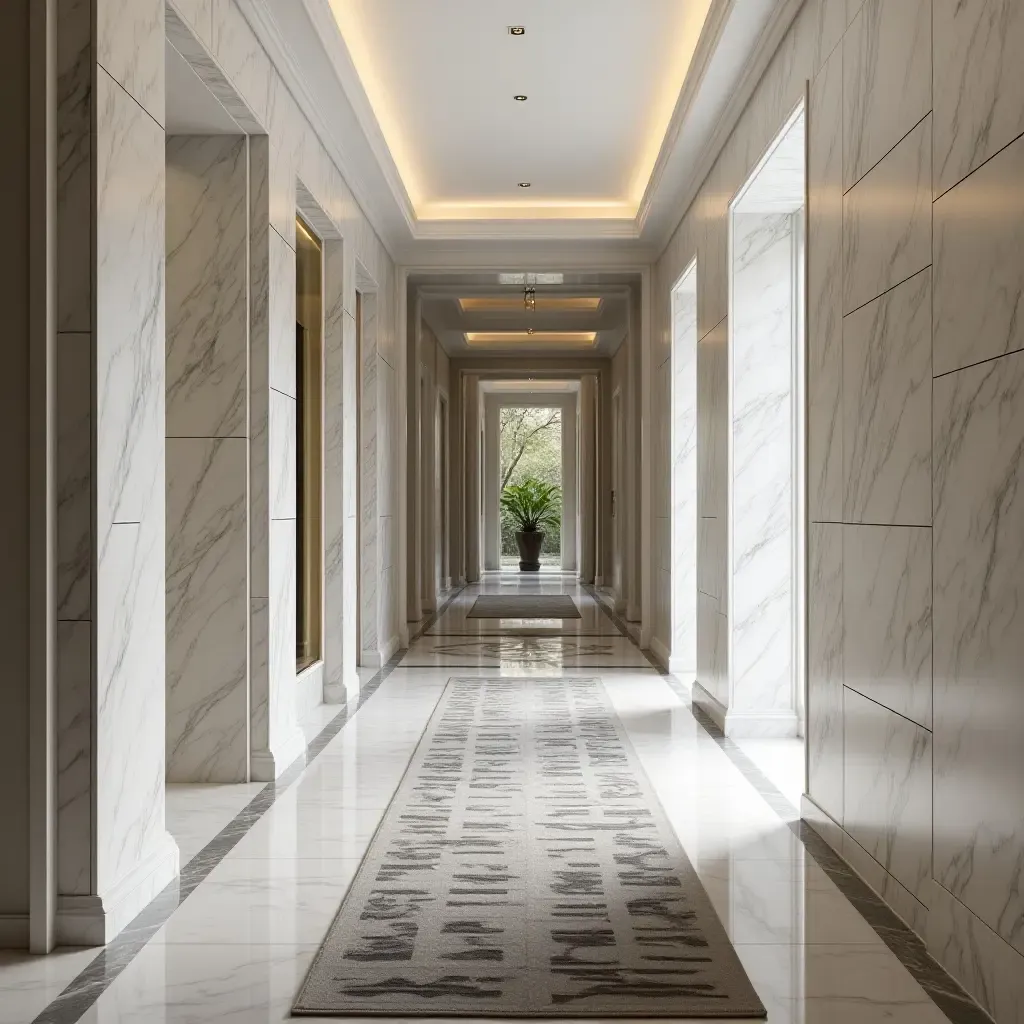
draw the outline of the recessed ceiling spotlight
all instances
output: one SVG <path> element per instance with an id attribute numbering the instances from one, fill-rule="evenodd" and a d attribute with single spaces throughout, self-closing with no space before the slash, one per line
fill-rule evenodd
<path id="1" fill-rule="evenodd" d="M 531 183 L 529 182 L 519 182 L 517 187 L 523 188 L 527 188 L 531 187 Z"/>
<path id="2" fill-rule="evenodd" d="M 523 94 L 517 94 L 513 97 L 515 101 L 524 102 L 528 99 L 527 95 Z"/>
<path id="3" fill-rule="evenodd" d="M 508 28 L 508 33 L 513 36 L 521 36 L 525 35 L 525 27 L 521 25 L 510 25 Z"/>

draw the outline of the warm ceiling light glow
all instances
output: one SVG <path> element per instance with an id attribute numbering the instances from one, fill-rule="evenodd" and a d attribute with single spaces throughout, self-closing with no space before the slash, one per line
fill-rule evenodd
<path id="1" fill-rule="evenodd" d="M 528 99 L 527 95 L 523 94 L 517 94 L 512 98 L 519 102 L 524 102 Z"/>
<path id="2" fill-rule="evenodd" d="M 592 347 L 596 342 L 598 333 L 579 331 L 530 331 L 465 332 L 466 343 L 472 346 L 489 346 L 535 344 L 541 343 L 574 347 Z"/>
<path id="3" fill-rule="evenodd" d="M 328 0 L 355 69 L 417 219 L 424 220 L 512 219 L 519 220 L 635 219 L 647 189 L 712 0 L 686 0 L 684 23 L 673 35 L 675 49 L 653 103 L 649 104 L 645 138 L 626 195 L 590 200 L 567 197 L 543 197 L 536 201 L 492 200 L 430 200 L 424 193 L 422 176 L 404 134 L 397 101 L 388 95 L 374 59 L 359 0 Z M 525 36 L 524 25 L 507 26 L 509 35 Z M 519 182 L 521 189 L 531 188 L 532 182 Z"/>
<path id="4" fill-rule="evenodd" d="M 596 312 L 600 307 L 603 300 L 599 297 L 588 297 L 536 296 L 536 310 L 540 312 Z M 462 312 L 510 313 L 522 311 L 522 301 L 518 297 L 469 297 L 457 299 Z"/>
<path id="5" fill-rule="evenodd" d="M 630 197 L 638 210 L 652 175 L 677 103 L 711 4 L 711 0 L 692 0 L 686 6 L 687 17 L 684 25 L 675 37 L 677 46 L 672 60 L 666 62 L 667 72 L 656 100 L 651 106 L 647 137 L 648 141 L 642 152 L 634 174 Z"/>

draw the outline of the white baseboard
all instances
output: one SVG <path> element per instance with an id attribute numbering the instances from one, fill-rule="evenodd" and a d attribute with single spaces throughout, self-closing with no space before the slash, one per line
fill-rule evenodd
<path id="1" fill-rule="evenodd" d="M 298 759 L 305 756 L 306 745 L 305 736 L 296 724 L 286 740 L 275 745 L 275 750 L 254 751 L 251 756 L 250 773 L 253 781 L 268 782 L 276 780 Z"/>
<path id="2" fill-rule="evenodd" d="M 110 891 L 102 895 L 58 896 L 55 920 L 55 940 L 58 945 L 97 946 L 107 944 L 118 934 L 177 876 L 179 868 L 179 853 L 177 845 L 169 833 L 164 833 L 164 838 L 156 849 L 124 879 Z"/>
<path id="3" fill-rule="evenodd" d="M 791 738 L 799 735 L 799 719 L 794 711 L 778 713 L 744 712 L 733 711 L 730 707 L 726 713 L 724 731 L 727 736 L 753 738 Z"/>
<path id="4" fill-rule="evenodd" d="M 29 945 L 29 914 L 0 914 L 0 949 L 10 949 L 27 950 Z"/>

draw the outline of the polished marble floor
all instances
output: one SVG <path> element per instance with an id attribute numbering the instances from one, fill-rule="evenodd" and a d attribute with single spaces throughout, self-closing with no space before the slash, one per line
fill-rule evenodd
<path id="1" fill-rule="evenodd" d="M 684 848 L 697 870 L 774 1024 L 940 1024 L 948 1019 L 979 1021 L 970 1004 L 958 1002 L 950 982 L 924 976 L 937 970 L 896 923 L 796 820 L 793 806 L 801 769 L 793 745 L 743 747 L 726 740 L 691 713 L 683 684 L 660 673 L 586 590 L 563 578 L 492 578 L 459 593 L 400 658 L 365 683 L 357 709 L 320 709 L 308 726 L 314 757 L 275 786 L 170 787 L 167 823 L 180 843 L 189 892 L 154 928 L 116 942 L 97 967 L 97 951 L 64 951 L 46 959 L 0 954 L 0 1022 L 220 1022 L 266 1024 L 287 1019 L 294 994 L 335 912 L 450 675 L 600 675 Z M 478 592 L 510 586 L 573 594 L 584 617 L 562 623 L 530 623 L 465 619 Z M 944 1000 L 928 994 L 941 987 Z"/>

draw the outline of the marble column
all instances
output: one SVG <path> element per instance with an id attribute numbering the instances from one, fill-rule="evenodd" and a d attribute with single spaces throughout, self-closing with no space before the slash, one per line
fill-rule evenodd
<path id="1" fill-rule="evenodd" d="M 593 584 L 595 576 L 597 507 L 596 474 L 597 441 L 596 434 L 596 414 L 597 380 L 595 374 L 585 374 L 581 376 L 579 416 L 579 517 L 580 527 L 579 548 L 580 552 L 579 575 L 581 582 Z"/>
<path id="2" fill-rule="evenodd" d="M 353 595 L 358 594 L 357 445 L 358 370 L 357 334 L 354 316 L 345 307 L 345 244 L 341 240 L 328 238 L 323 245 L 324 315 L 324 629 L 323 647 L 324 669 L 323 700 L 328 703 L 340 703 L 358 693 L 357 658 L 357 612 Z"/>
<path id="3" fill-rule="evenodd" d="M 57 361 L 58 617 L 57 627 L 58 774 L 56 939 L 59 944 L 100 944 L 112 938 L 175 876 L 179 853 L 164 824 L 165 675 L 164 632 L 165 177 L 163 0 L 140 0 L 128 7 L 113 0 L 99 0 L 90 7 L 67 1 L 58 10 L 58 72 Z"/>
<path id="4" fill-rule="evenodd" d="M 250 317 L 249 321 L 250 509 L 250 735 L 252 779 L 262 781 L 275 779 L 305 752 L 305 741 L 297 722 L 295 629 L 296 615 L 296 497 L 295 474 L 296 388 L 295 332 L 296 275 L 293 230 L 287 238 L 279 232 L 271 215 L 274 202 L 282 204 L 289 187 L 293 226 L 296 197 L 294 181 L 277 181 L 268 136 L 251 136 L 250 141 Z"/>
<path id="5" fill-rule="evenodd" d="M 463 377 L 465 511 L 465 549 L 466 553 L 465 574 L 467 583 L 479 582 L 481 563 L 481 497 L 482 493 L 481 466 L 481 432 L 482 420 L 480 403 L 479 380 L 477 375 L 470 374 Z"/>
<path id="6" fill-rule="evenodd" d="M 247 345 L 248 289 L 248 142 L 244 136 L 181 136 L 167 141 L 166 551 L 167 685 L 167 779 L 176 782 L 241 782 L 249 779 L 249 630 Z"/>
<path id="7" fill-rule="evenodd" d="M 417 295 L 407 302 L 406 344 L 408 353 L 406 363 L 409 376 L 407 391 L 406 445 L 408 482 L 406 492 L 408 510 L 407 521 L 407 558 L 406 617 L 411 622 L 417 622 L 422 618 L 423 568 L 424 467 L 423 463 L 424 443 L 422 401 L 424 387 L 422 357 L 421 298 Z"/>

